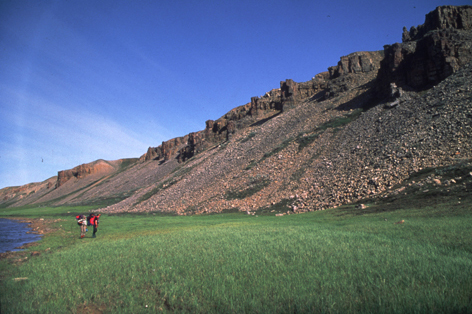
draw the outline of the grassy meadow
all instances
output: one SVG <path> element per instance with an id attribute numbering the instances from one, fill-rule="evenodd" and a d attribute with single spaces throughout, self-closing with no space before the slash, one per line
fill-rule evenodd
<path id="1" fill-rule="evenodd" d="M 1 282 L 0 289 L 1 313 L 235 313 L 472 313 L 472 214 L 470 198 L 461 202 L 453 201 L 417 208 L 404 207 L 384 212 L 382 205 L 371 204 L 367 212 L 348 206 L 324 211 L 278 217 L 271 215 L 245 215 L 237 213 L 194 216 L 164 216 L 152 213 L 140 215 L 102 215 L 96 239 L 91 238 L 90 228 L 85 239 L 79 239 L 79 230 L 74 215 L 92 208 L 38 208 L 0 209 L 0 217 L 41 217 L 46 220 L 61 219 L 50 224 L 58 230 L 45 236 L 34 249 L 42 252 L 40 256 L 30 256 L 26 262 L 16 263 L 9 259 L 0 260 Z M 403 224 L 393 224 L 403 219 Z"/>

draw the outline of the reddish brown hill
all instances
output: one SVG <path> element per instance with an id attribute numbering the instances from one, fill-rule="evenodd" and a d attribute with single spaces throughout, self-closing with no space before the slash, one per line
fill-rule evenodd
<path id="1" fill-rule="evenodd" d="M 57 179 L 57 177 L 52 177 L 42 182 L 32 183 L 17 187 L 8 187 L 0 190 L 0 203 L 4 206 L 12 205 L 19 206 L 29 204 L 40 198 L 47 193 L 54 189 Z"/>
<path id="2" fill-rule="evenodd" d="M 101 175 L 110 173 L 114 171 L 121 161 L 120 160 L 113 162 L 109 162 L 102 160 L 98 160 L 92 163 L 84 164 L 80 165 L 72 169 L 68 170 L 59 171 L 56 186 L 58 188 L 63 185 L 68 181 L 73 178 L 82 179 L 90 175 L 102 174 Z"/>

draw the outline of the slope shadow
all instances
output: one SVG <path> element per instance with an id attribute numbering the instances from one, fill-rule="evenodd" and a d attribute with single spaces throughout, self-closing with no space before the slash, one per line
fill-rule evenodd
<path id="1" fill-rule="evenodd" d="M 309 98 L 309 101 L 322 101 L 326 99 L 324 99 L 326 94 L 326 89 L 324 89 L 322 90 Z"/>
<path id="2" fill-rule="evenodd" d="M 367 90 L 359 95 L 355 96 L 354 98 L 349 101 L 338 106 L 335 110 L 342 111 L 347 111 L 351 110 L 358 109 L 368 110 L 374 107 L 380 103 L 380 99 L 376 95 L 373 82 L 370 82 L 365 84 L 358 87 L 359 88 L 368 88 Z"/>
<path id="3" fill-rule="evenodd" d="M 270 120 L 276 117 L 282 113 L 282 111 L 280 111 L 275 114 L 264 119 L 258 121 L 250 125 L 250 127 L 259 126 L 260 126 Z"/>

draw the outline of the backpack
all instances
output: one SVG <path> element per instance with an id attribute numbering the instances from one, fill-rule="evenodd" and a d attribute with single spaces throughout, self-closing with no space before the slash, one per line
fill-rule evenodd
<path id="1" fill-rule="evenodd" d="M 92 225 L 96 225 L 98 226 L 99 219 L 100 215 L 90 214 L 87 218 L 87 223 L 89 226 Z"/>
<path id="2" fill-rule="evenodd" d="M 80 222 L 79 221 L 86 218 L 85 217 L 84 215 L 78 215 L 76 216 L 77 222 L 79 226 L 83 224 Z"/>
<path id="3" fill-rule="evenodd" d="M 90 214 L 87 218 L 87 225 L 89 226 L 93 225 L 94 218 L 95 216 L 94 214 Z"/>

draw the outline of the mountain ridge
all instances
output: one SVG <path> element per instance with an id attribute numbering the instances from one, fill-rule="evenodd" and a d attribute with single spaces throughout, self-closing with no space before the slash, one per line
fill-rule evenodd
<path id="1" fill-rule="evenodd" d="M 127 159 L 124 166 L 116 167 L 105 161 L 89 163 L 59 172 L 53 189 L 54 177 L 27 188 L 7 188 L 0 190 L 0 206 L 20 206 L 30 204 L 103 204 L 102 212 L 124 212 L 156 211 L 189 214 L 237 210 L 249 212 L 273 206 L 292 213 L 330 208 L 365 198 L 396 192 L 395 187 L 414 173 L 428 167 L 439 167 L 461 162 L 470 162 L 471 155 L 470 120 L 470 81 L 472 53 L 470 29 L 472 24 L 472 6 L 443 6 L 427 14 L 425 24 L 403 31 L 403 43 L 384 46 L 384 51 L 357 52 L 341 57 L 339 63 L 306 82 L 297 83 L 290 79 L 280 82 L 280 86 L 259 97 L 252 97 L 251 102 L 233 109 L 217 120 L 207 120 L 205 129 L 163 142 L 159 147 L 150 147 L 139 159 Z M 104 167 L 92 167 L 99 163 Z"/>

